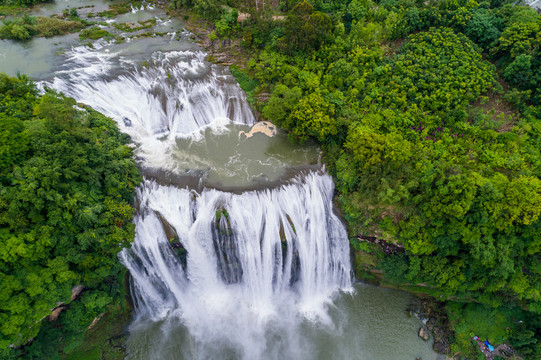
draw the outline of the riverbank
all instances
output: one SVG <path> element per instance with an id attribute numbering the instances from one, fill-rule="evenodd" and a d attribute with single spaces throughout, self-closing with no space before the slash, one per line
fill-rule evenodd
<path id="1" fill-rule="evenodd" d="M 413 289 L 384 282 L 382 276 L 382 271 L 376 268 L 377 256 L 373 251 L 380 251 L 387 254 L 403 253 L 404 249 L 394 244 L 379 240 L 374 237 L 359 236 L 355 239 L 372 244 L 372 253 L 351 247 L 353 254 L 352 258 L 357 280 L 374 285 L 389 288 L 405 291 L 417 297 L 420 305 L 416 310 L 408 309 L 408 315 L 426 319 L 426 328 L 431 334 L 434 340 L 433 349 L 437 352 L 444 355 L 452 355 L 450 348 L 452 336 L 444 306 L 444 304 L 417 289 Z M 239 72 L 246 75 L 249 71 L 248 62 L 252 56 L 242 45 L 242 40 L 238 38 L 229 39 L 224 41 L 213 41 L 208 37 L 217 29 L 213 23 L 200 17 L 193 11 L 189 9 L 172 10 L 162 3 L 156 2 L 160 6 L 164 7 L 170 16 L 175 16 L 186 22 L 186 29 L 195 35 L 194 40 L 208 52 L 207 60 L 220 65 L 234 67 L 236 71 L 232 71 L 233 75 L 237 72 L 237 81 Z M 260 114 L 261 104 L 266 102 L 271 94 L 261 93 L 255 98 L 256 102 L 251 104 L 253 109 L 258 115 L 258 120 L 265 120 Z M 334 206 L 339 206 L 336 202 Z"/>

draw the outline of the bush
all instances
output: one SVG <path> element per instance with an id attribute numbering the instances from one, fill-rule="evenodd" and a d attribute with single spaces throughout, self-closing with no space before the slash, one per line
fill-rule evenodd
<path id="1" fill-rule="evenodd" d="M 85 26 L 81 21 L 67 21 L 52 17 L 36 17 L 25 15 L 25 16 L 11 20 L 5 20 L 4 25 L 0 29 L 0 38 L 5 39 L 9 39 L 21 41 L 25 41 L 30 39 L 35 36 L 50 37 L 61 35 L 81 29 Z"/>
<path id="2" fill-rule="evenodd" d="M 84 28 L 84 26 L 81 22 L 77 21 L 67 21 L 51 17 L 39 17 L 34 28 L 38 36 L 48 37 L 52 37 L 57 35 L 61 35 L 75 31 Z"/>
<path id="3" fill-rule="evenodd" d="M 36 30 L 34 29 L 34 25 L 36 21 L 35 17 L 26 15 L 21 18 L 16 18 L 12 20 L 3 20 L 4 25 L 0 29 L 0 39 L 8 39 L 21 41 L 25 41 L 30 39 L 36 34 Z"/>
<path id="4" fill-rule="evenodd" d="M 99 28 L 97 27 L 90 27 L 92 28 L 82 30 L 79 35 L 79 38 L 82 40 L 86 39 L 95 40 L 105 37 L 110 38 L 114 37 L 113 36 L 113 35 L 107 31 Z"/>

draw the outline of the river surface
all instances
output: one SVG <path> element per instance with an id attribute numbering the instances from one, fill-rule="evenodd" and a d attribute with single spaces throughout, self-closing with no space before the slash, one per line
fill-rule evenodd
<path id="1" fill-rule="evenodd" d="M 334 213 L 332 199 L 335 186 L 320 162 L 320 150 L 314 145 L 296 146 L 289 143 L 285 134 L 271 124 L 258 126 L 244 95 L 227 68 L 205 62 L 206 53 L 194 43 L 180 21 L 168 18 L 164 12 L 147 3 L 115 19 L 88 18 L 117 36 L 116 40 L 81 41 L 76 33 L 47 39 L 37 38 L 25 43 L 0 40 L 0 71 L 14 76 L 18 72 L 28 74 L 42 89 L 53 88 L 113 118 L 121 130 L 131 136 L 139 165 L 145 177 L 137 192 L 136 237 L 133 246 L 120 252 L 119 257 L 130 271 L 135 312 L 127 345 L 128 359 L 359 359 L 373 360 L 436 359 L 431 342 L 425 342 L 416 335 L 423 321 L 406 315 L 406 307 L 415 300 L 407 293 L 355 283 L 352 274 L 348 237 L 344 224 Z M 81 16 L 105 10 L 110 2 L 84 0 L 60 1 L 34 10 L 40 16 L 58 13 L 68 7 L 76 7 Z M 156 26 L 134 32 L 122 32 L 114 23 L 136 23 L 155 18 Z"/>

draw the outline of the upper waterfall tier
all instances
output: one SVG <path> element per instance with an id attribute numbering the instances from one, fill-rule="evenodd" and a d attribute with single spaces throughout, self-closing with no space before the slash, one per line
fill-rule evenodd
<path id="1" fill-rule="evenodd" d="M 255 121 L 242 91 L 231 75 L 226 74 L 223 68 L 204 62 L 205 52 L 189 50 L 165 52 L 157 51 L 153 53 L 150 61 L 133 61 L 128 48 L 117 48 L 93 49 L 83 46 L 72 49 L 64 66 L 65 70 L 58 72 L 51 86 L 74 98 L 115 119 L 122 131 L 130 135 L 136 143 L 143 143 L 152 139 L 167 137 L 185 137 L 216 121 L 227 119 L 240 124 L 251 124 Z"/>
<path id="2" fill-rule="evenodd" d="M 271 124 L 264 129 L 261 122 L 251 129 L 255 120 L 244 93 L 226 68 L 208 63 L 204 60 L 206 54 L 185 41 L 186 36 L 182 33 L 178 41 L 160 39 L 162 46 L 174 47 L 183 49 L 166 51 L 154 50 L 154 43 L 141 38 L 127 43 L 117 44 L 95 42 L 92 47 L 84 46 L 75 47 L 65 54 L 66 60 L 62 70 L 56 72 L 52 81 L 41 84 L 62 92 L 116 120 L 121 131 L 129 135 L 136 146 L 135 152 L 145 174 L 163 183 L 200 188 L 207 186 L 228 190 L 250 189 L 279 184 L 283 179 L 292 177 L 301 169 L 319 167 L 319 152 L 316 146 L 297 146 L 289 144 L 284 134 Z M 140 52 L 151 50 L 150 58 Z"/>

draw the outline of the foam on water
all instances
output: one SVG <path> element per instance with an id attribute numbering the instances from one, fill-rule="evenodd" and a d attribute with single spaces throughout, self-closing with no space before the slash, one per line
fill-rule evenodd
<path id="1" fill-rule="evenodd" d="M 129 134 L 137 142 L 149 137 L 164 136 L 186 136 L 209 124 L 218 118 L 228 118 L 235 123 L 250 124 L 255 121 L 242 92 L 231 76 L 227 76 L 204 61 L 205 53 L 198 51 L 187 51 L 155 52 L 150 61 L 138 65 L 114 51 L 96 51 L 87 47 L 78 47 L 71 51 L 67 61 L 66 70 L 59 72 L 53 81 L 52 87 L 108 115 L 117 121 L 121 130 Z"/>

